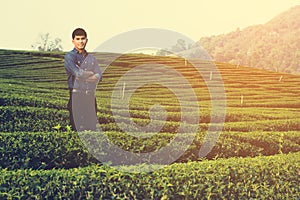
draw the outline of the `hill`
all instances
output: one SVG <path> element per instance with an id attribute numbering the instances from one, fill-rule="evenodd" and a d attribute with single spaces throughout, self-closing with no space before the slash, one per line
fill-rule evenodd
<path id="1" fill-rule="evenodd" d="M 300 32 L 300 6 L 296 6 L 280 14 L 265 24 L 261 25 L 256 25 L 248 27 L 242 30 L 238 29 L 227 34 L 200 38 L 199 42 L 212 56 L 215 60 L 233 64 L 261 68 L 274 71 L 298 74 L 300 73 L 300 42 L 299 38 Z"/>
<path id="2" fill-rule="evenodd" d="M 199 151 L 203 146 L 212 115 L 210 94 L 220 92 L 220 90 L 207 91 L 207 84 L 218 85 L 217 77 L 211 71 L 211 63 L 198 60 L 204 71 L 202 75 L 197 74 L 192 65 L 181 58 L 174 57 L 131 54 L 123 55 L 110 62 L 117 55 L 105 53 L 94 53 L 101 64 L 101 68 L 104 72 L 102 81 L 96 89 L 99 125 L 111 142 L 127 152 L 142 153 L 156 152 L 169 145 L 176 139 L 175 147 L 158 158 L 163 160 L 171 158 L 174 162 L 166 166 L 149 163 L 153 156 L 137 165 L 112 166 L 109 162 L 100 162 L 94 157 L 96 152 L 105 157 L 108 152 L 104 152 L 106 139 L 97 133 L 87 132 L 85 140 L 78 133 L 65 129 L 69 123 L 66 105 L 68 100 L 67 80 L 63 63 L 63 53 L 50 53 L 0 50 L 0 156 L 0 199 L 179 199 L 299 199 L 300 193 L 299 181 L 300 167 L 300 75 L 272 72 L 260 69 L 221 63 L 216 64 L 223 80 L 227 105 L 224 126 L 219 138 L 209 154 L 203 158 L 199 156 Z M 182 118 L 183 114 L 182 107 L 175 94 L 181 93 L 190 104 L 190 97 L 185 88 L 176 77 L 169 77 L 173 69 L 185 77 L 195 93 L 200 107 L 200 116 L 194 114 L 194 104 L 187 105 L 191 109 L 184 113 L 192 118 L 199 117 L 198 129 L 194 133 L 179 133 L 181 124 L 188 124 Z M 151 129 L 155 134 L 145 138 L 142 131 L 134 135 L 124 132 L 116 121 L 117 118 L 128 118 L 126 111 L 130 113 L 130 120 L 141 126 L 152 125 Z M 128 109 L 120 108 L 118 113 L 112 113 L 112 104 L 113 92 L 122 94 L 122 88 L 126 95 L 135 89 L 130 99 Z M 159 111 L 151 108 L 158 103 L 166 112 L 166 119 L 157 118 Z M 133 71 L 133 76 L 125 84 L 117 85 L 120 80 Z M 108 158 L 124 160 L 131 159 L 109 150 L 116 156 Z M 138 84 L 140 80 L 150 82 L 137 88 L 128 83 Z M 173 158 L 173 151 L 183 151 L 180 158 Z M 184 140 L 192 137 L 193 141 L 187 149 Z M 163 125 L 160 131 L 156 131 L 154 121 Z M 168 68 L 157 68 L 152 63 L 166 65 Z M 150 64 L 151 70 L 138 67 Z M 207 82 L 203 82 L 202 76 L 209 76 Z M 155 81 L 164 81 L 165 85 L 156 84 Z M 111 63 L 105 67 L 103 63 Z"/>

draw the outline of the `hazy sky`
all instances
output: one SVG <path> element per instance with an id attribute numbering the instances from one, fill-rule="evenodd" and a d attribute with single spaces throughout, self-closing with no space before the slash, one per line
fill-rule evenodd
<path id="1" fill-rule="evenodd" d="M 275 16 L 288 9 L 296 5 L 300 5 L 300 0 L 189 0 L 100 0 L 46 0 L 2 0 L 0 16 L 1 28 L 0 49 L 31 49 L 31 45 L 37 41 L 39 34 L 50 33 L 53 38 L 58 37 L 62 39 L 62 44 L 65 51 L 68 51 L 73 48 L 70 35 L 74 28 L 78 27 L 82 27 L 86 29 L 88 33 L 89 43 L 87 49 L 91 51 L 103 42 L 118 34 L 132 30 L 142 28 L 160 28 L 172 30 L 185 35 L 196 41 L 201 37 L 226 33 L 235 30 L 240 26 L 241 29 L 251 25 L 266 23 Z"/>

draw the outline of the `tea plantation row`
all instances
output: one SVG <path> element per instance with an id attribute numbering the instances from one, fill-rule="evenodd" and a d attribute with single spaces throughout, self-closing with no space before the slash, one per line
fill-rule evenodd
<path id="1" fill-rule="evenodd" d="M 298 199 L 300 195 L 299 181 L 300 171 L 300 153 L 291 153 L 287 155 L 279 155 L 267 157 L 219 159 L 215 161 L 197 162 L 190 162 L 182 164 L 174 164 L 150 173 L 132 173 L 106 166 L 91 165 L 85 168 L 42 170 L 23 169 L 11 171 L 6 169 L 1 169 L 0 186 L 0 198 L 3 199 L 117 199 Z M 127 166 L 127 171 L 130 170 L 134 171 L 135 167 L 144 168 L 150 167 L 154 168 L 160 166 Z"/>
<path id="2" fill-rule="evenodd" d="M 100 62 L 103 73 L 103 80 L 97 88 L 98 117 L 103 134 L 87 132 L 84 136 L 85 142 L 75 133 L 68 130 L 68 114 L 66 108 L 68 94 L 65 71 L 63 64 L 63 53 L 48 53 L 0 50 L 0 179 L 0 199 L 300 199 L 300 193 L 300 140 L 300 92 L 299 88 L 300 76 L 289 74 L 281 74 L 245 67 L 238 67 L 228 64 L 216 63 L 222 76 L 226 97 L 226 114 L 223 130 L 215 146 L 205 158 L 199 158 L 199 151 L 202 145 L 210 122 L 211 108 L 210 95 L 202 78 L 189 62 L 186 66 L 182 58 L 158 57 L 143 55 L 123 55 L 106 67 L 116 55 L 98 53 L 94 54 Z M 153 104 L 160 104 L 167 112 L 167 122 L 157 121 L 157 123 L 165 123 L 161 131 L 153 136 L 147 138 L 130 136 L 122 131 L 115 122 L 115 117 L 122 118 L 125 110 L 120 109 L 117 116 L 112 116 L 111 105 L 112 91 L 117 90 L 121 92 L 123 88 L 114 88 L 116 82 L 129 70 L 140 65 L 151 63 L 165 64 L 181 73 L 188 81 L 194 90 L 198 100 L 200 112 L 199 124 L 195 134 L 176 134 L 181 120 L 180 105 L 171 91 L 154 83 L 138 88 L 130 100 L 130 110 L 131 120 L 142 126 L 150 122 L 149 110 Z M 156 151 L 168 145 L 175 137 L 179 137 L 173 151 L 183 151 L 186 138 L 195 137 L 188 149 L 169 166 L 149 165 L 122 166 L 117 168 L 109 163 L 99 161 L 92 155 L 107 156 L 104 151 L 106 137 L 114 144 L 126 151 L 138 154 Z M 211 84 L 215 83 L 215 75 L 210 68 L 211 63 L 202 63 L 202 76 L 211 77 Z M 153 73 L 142 71 L 133 80 L 143 79 L 148 80 L 155 78 L 158 72 L 153 69 Z M 178 84 L 177 80 L 166 76 L 164 80 L 167 84 Z M 149 169 L 155 170 L 150 173 L 130 173 L 125 171 L 137 172 Z M 176 90 L 185 94 L 181 86 L 177 85 Z M 131 89 L 126 82 L 125 94 Z M 87 146 L 93 149 L 93 155 L 86 149 Z M 190 112 L 190 117 L 196 116 L 194 112 Z"/>
<path id="3" fill-rule="evenodd" d="M 102 153 L 105 158 L 105 150 L 103 146 L 106 135 L 110 142 L 125 150 L 137 153 L 137 154 L 156 151 L 170 143 L 174 138 L 174 134 L 166 133 L 160 133 L 148 138 L 140 138 L 117 132 L 108 132 L 104 135 L 99 133 L 87 133 L 83 136 L 79 137 L 77 133 L 71 132 L 37 132 L 33 133 L 25 132 L 18 132 L 14 133 L 0 133 L 0 167 L 11 169 L 24 169 L 29 168 L 36 169 L 73 168 L 87 166 L 94 163 L 102 163 L 92 156 Z M 282 153 L 296 152 L 300 151 L 300 132 L 251 132 L 247 133 L 235 132 L 223 132 L 220 136 L 216 144 L 211 151 L 204 159 L 208 159 L 238 157 L 253 157 L 261 155 L 267 156 Z M 203 132 L 196 135 L 193 142 L 190 145 L 188 149 L 176 162 L 184 162 L 202 160 L 199 157 L 199 151 L 203 143 L 205 133 Z M 187 137 L 192 137 L 191 133 L 186 135 L 180 135 L 173 145 L 178 150 L 182 150 L 185 141 Z M 87 144 L 95 153 L 91 155 L 87 149 Z"/>

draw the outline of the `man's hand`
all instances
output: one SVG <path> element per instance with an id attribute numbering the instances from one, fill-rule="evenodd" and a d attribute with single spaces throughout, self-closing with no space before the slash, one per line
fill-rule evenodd
<path id="1" fill-rule="evenodd" d="M 83 75 L 82 77 L 76 77 L 76 80 L 82 80 L 88 82 L 98 82 L 99 80 L 97 76 L 96 76 L 94 72 L 90 71 L 85 71 L 84 70 Z"/>
<path id="2" fill-rule="evenodd" d="M 93 75 L 89 77 L 84 81 L 91 82 L 98 82 L 99 80 L 97 76 Z"/>
<path id="3" fill-rule="evenodd" d="M 81 77 L 76 77 L 76 80 L 85 80 L 94 75 L 94 72 L 90 71 L 83 71 L 83 73 Z"/>
<path id="4" fill-rule="evenodd" d="M 83 78 L 87 78 L 94 75 L 94 72 L 90 71 L 83 71 Z"/>

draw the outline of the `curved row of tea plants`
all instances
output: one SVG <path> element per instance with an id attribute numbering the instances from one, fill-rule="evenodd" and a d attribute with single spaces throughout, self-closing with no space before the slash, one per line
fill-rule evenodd
<path id="1" fill-rule="evenodd" d="M 79 137 L 77 133 L 71 132 L 32 132 L 17 132 L 15 133 L 0 133 L 0 167 L 12 169 L 26 168 L 39 169 L 66 168 L 70 168 L 86 166 L 93 163 L 100 163 L 97 159 L 92 156 L 87 147 L 93 150 L 93 155 L 101 154 L 104 160 L 108 150 L 108 146 L 103 144 L 106 141 L 128 151 L 134 152 L 138 154 L 156 151 L 169 144 L 174 138 L 174 134 L 166 133 L 160 133 L 148 138 L 134 137 L 124 133 L 114 132 L 106 132 L 105 135 L 98 133 L 87 133 Z M 272 155 L 282 153 L 296 152 L 300 151 L 300 132 L 253 132 L 247 133 L 229 132 L 225 132 L 220 135 L 218 140 L 210 153 L 204 158 L 209 159 L 239 157 L 253 157 L 261 155 Z M 199 157 L 199 152 L 204 140 L 204 133 L 200 133 L 196 135 L 189 134 L 187 135 L 177 135 L 177 141 L 172 143 L 172 147 L 178 151 L 186 152 L 180 157 L 173 162 L 186 162 L 190 160 L 202 160 Z M 195 137 L 186 151 L 186 145 L 182 146 L 189 137 Z M 117 155 L 112 149 L 109 153 Z M 161 159 L 165 159 L 163 155 Z"/>
<path id="2" fill-rule="evenodd" d="M 174 164 L 155 171 L 151 173 L 129 173 L 124 171 L 133 171 L 137 169 L 142 170 L 150 167 L 154 168 L 159 166 L 131 166 L 123 167 L 121 171 L 111 167 L 93 165 L 83 168 L 51 170 L 38 170 L 26 169 L 12 171 L 5 169 L 1 169 L 0 186 L 0 199 L 39 199 L 42 197 L 46 199 L 160 199 L 296 199 L 300 197 L 299 177 L 300 161 L 300 153 L 291 153 L 287 155 L 279 155 L 267 157 L 222 159 L 214 161 L 196 162 L 190 162 L 182 164 Z"/>
<path id="3" fill-rule="evenodd" d="M 300 197 L 299 153 L 289 153 L 300 151 L 299 137 L 300 76 L 281 74 L 250 68 L 233 66 L 228 64 L 216 63 L 222 77 L 226 94 L 227 110 L 223 131 L 211 152 L 204 159 L 198 156 L 208 126 L 210 109 L 210 97 L 203 79 L 191 65 L 180 58 L 158 57 L 143 55 L 130 55 L 118 56 L 111 54 L 95 53 L 104 72 L 102 81 L 97 88 L 98 115 L 100 126 L 112 143 L 125 150 L 137 153 L 153 152 L 167 145 L 174 138 L 180 124 L 180 105 L 172 91 L 154 84 L 141 87 L 136 91 L 130 100 L 130 108 L 131 120 L 142 126 L 150 122 L 149 110 L 153 104 L 161 104 L 167 112 L 167 120 L 161 132 L 151 137 L 134 137 L 122 132 L 115 122 L 111 109 L 111 101 L 112 91 L 116 89 L 121 92 L 123 88 L 115 88 L 116 82 L 129 70 L 143 64 L 159 63 L 171 67 L 183 75 L 191 85 L 198 99 L 201 113 L 198 133 L 189 148 L 171 165 L 151 173 L 126 173 L 108 166 L 109 162 L 102 164 L 90 154 L 86 147 L 93 150 L 93 155 L 99 154 L 105 158 L 104 145 L 100 145 L 107 139 L 90 132 L 80 137 L 72 132 L 59 132 L 67 128 L 68 118 L 66 107 L 68 96 L 66 77 L 63 65 L 63 53 L 51 53 L 12 51 L 0 50 L 0 131 L 6 133 L 0 133 L 1 174 L 0 179 L 0 199 L 38 199 L 42 198 L 55 199 L 207 199 L 296 199 Z M 177 84 L 178 81 L 167 76 L 167 72 L 157 72 L 154 67 L 152 72 L 144 71 L 131 79 L 135 81 L 143 76 L 145 80 L 152 80 L 159 73 L 165 73 L 164 81 L 169 84 Z M 201 63 L 202 75 L 214 83 L 215 76 L 210 69 L 211 63 Z M 174 147 L 174 151 L 184 151 L 184 139 L 192 136 L 182 134 Z M 140 170 L 149 167 L 155 170 L 156 166 L 143 165 L 122 167 L 128 171 Z M 181 93 L 187 94 L 178 84 L 176 90 Z M 125 94 L 132 88 L 126 83 Z M 121 109 L 118 117 L 122 117 L 124 113 Z M 256 157 L 254 158 L 229 158 L 231 157 Z M 112 64 L 103 68 L 103 64 Z M 123 155 L 116 155 L 117 160 Z M 279 154 L 275 156 L 260 156 Z M 86 138 L 85 144 L 81 141 Z"/>

